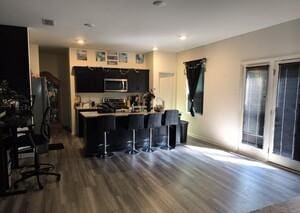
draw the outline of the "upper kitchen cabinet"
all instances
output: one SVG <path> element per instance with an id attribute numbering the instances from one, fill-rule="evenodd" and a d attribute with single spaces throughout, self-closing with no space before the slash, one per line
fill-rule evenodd
<path id="1" fill-rule="evenodd" d="M 84 67 L 73 67 L 75 75 L 75 85 L 76 93 L 99 93 L 104 92 L 104 79 L 128 79 L 128 92 L 141 93 L 147 92 L 149 89 L 149 70 L 122 69 L 118 68 Z"/>
<path id="2" fill-rule="evenodd" d="M 104 78 L 119 79 L 127 79 L 128 71 L 129 73 L 128 69 L 112 68 L 103 68 L 104 76 Z"/>
<path id="3" fill-rule="evenodd" d="M 132 71 L 128 72 L 128 92 L 147 92 L 149 89 L 149 70 L 130 70 Z"/>
<path id="4" fill-rule="evenodd" d="M 104 74 L 104 73 L 102 69 L 103 68 L 80 67 L 74 67 L 75 77 L 75 88 L 77 93 L 86 93 L 88 92 L 93 93 L 100 92 L 104 92 L 103 82 Z"/>

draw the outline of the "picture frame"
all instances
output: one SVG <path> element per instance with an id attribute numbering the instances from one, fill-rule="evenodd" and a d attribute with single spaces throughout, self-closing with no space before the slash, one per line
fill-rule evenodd
<path id="1" fill-rule="evenodd" d="M 77 56 L 77 60 L 86 61 L 87 61 L 87 50 L 78 49 L 76 53 Z"/>
<path id="2" fill-rule="evenodd" d="M 110 65 L 118 65 L 119 57 L 118 52 L 113 51 L 109 51 L 107 54 L 107 64 Z"/>
<path id="3" fill-rule="evenodd" d="M 145 57 L 144 54 L 136 54 L 136 63 L 139 64 L 144 64 Z"/>
<path id="4" fill-rule="evenodd" d="M 107 60 L 112 61 L 118 61 L 118 52 L 108 52 L 107 56 Z"/>
<path id="5" fill-rule="evenodd" d="M 118 65 L 118 61 L 112 60 L 108 60 L 107 63 L 109 65 Z"/>
<path id="6" fill-rule="evenodd" d="M 126 52 L 120 52 L 119 55 L 119 62 L 122 63 L 128 63 L 128 53 Z"/>
<path id="7" fill-rule="evenodd" d="M 104 51 L 96 51 L 96 61 L 99 62 L 105 62 L 106 60 L 106 52 Z"/>

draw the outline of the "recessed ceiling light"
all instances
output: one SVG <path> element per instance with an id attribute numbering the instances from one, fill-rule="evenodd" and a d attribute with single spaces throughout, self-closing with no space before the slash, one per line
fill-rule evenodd
<path id="1" fill-rule="evenodd" d="M 187 39 L 187 36 L 185 35 L 180 35 L 179 37 L 180 41 L 181 39 L 182 41 Z"/>
<path id="2" fill-rule="evenodd" d="M 165 7 L 166 5 L 167 4 L 163 1 L 159 0 L 155 0 L 154 2 L 153 0 L 153 5 L 159 7 Z"/>
<path id="3" fill-rule="evenodd" d="M 155 46 L 151 49 L 154 51 L 157 51 L 158 49 L 159 48 Z"/>
<path id="4" fill-rule="evenodd" d="M 97 26 L 96 25 L 92 23 L 84 23 L 84 26 L 90 28 Z"/>
<path id="5" fill-rule="evenodd" d="M 78 39 L 77 38 L 77 43 L 81 45 L 85 44 L 85 43 L 84 39 L 80 39 L 82 38 Z"/>

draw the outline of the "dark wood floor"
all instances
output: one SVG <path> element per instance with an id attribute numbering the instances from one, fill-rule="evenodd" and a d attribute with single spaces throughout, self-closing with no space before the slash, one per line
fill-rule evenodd
<path id="1" fill-rule="evenodd" d="M 50 213 L 85 212 L 189 212 L 247 212 L 276 203 L 288 200 L 300 194 L 300 176 L 267 165 L 262 163 L 245 159 L 217 149 L 204 147 L 179 147 L 169 152 L 158 150 L 151 154 L 144 153 L 134 156 L 130 156 L 123 153 L 116 153 L 114 157 L 110 159 L 100 160 L 96 158 L 83 158 L 80 153 L 82 145 L 79 139 L 68 134 L 59 128 L 55 128 L 53 132 L 53 142 L 58 143 L 62 142 L 65 146 L 65 150 L 50 152 L 48 159 L 57 166 L 57 171 L 61 172 L 62 178 L 58 184 L 53 178 L 43 179 L 47 183 L 43 191 L 32 191 L 26 194 L 0 199 L 0 212 L 6 213 L 15 212 L 44 212 Z M 27 187 L 34 188 L 35 180 L 29 182 Z"/>

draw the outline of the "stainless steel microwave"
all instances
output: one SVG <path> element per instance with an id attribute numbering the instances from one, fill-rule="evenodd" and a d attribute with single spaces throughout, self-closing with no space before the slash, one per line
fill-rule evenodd
<path id="1" fill-rule="evenodd" d="M 104 91 L 107 92 L 127 92 L 128 90 L 128 80 L 126 79 L 117 79 L 109 78 L 105 78 L 104 81 Z"/>

